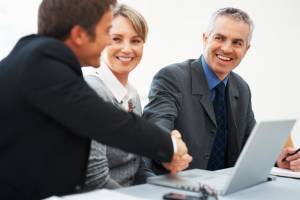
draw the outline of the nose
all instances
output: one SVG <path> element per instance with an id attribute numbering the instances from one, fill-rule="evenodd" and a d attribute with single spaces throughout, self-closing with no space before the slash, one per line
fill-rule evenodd
<path id="1" fill-rule="evenodd" d="M 228 53 L 232 52 L 233 49 L 230 41 L 226 41 L 222 43 L 221 49 L 224 53 Z"/>
<path id="2" fill-rule="evenodd" d="M 122 46 L 121 51 L 124 52 L 131 52 L 132 48 L 130 42 L 128 42 L 124 41 L 122 44 Z"/>

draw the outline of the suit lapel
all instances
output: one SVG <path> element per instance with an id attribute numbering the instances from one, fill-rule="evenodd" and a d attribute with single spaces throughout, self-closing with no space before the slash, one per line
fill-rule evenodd
<path id="1" fill-rule="evenodd" d="M 192 95 L 197 96 L 199 96 L 199 99 L 200 103 L 203 107 L 210 119 L 216 127 L 217 125 L 216 123 L 214 111 L 212 103 L 209 98 L 209 94 L 210 94 L 207 81 L 200 61 L 199 59 L 192 62 L 191 67 L 191 71 L 192 83 L 191 82 L 192 89 Z"/>
<path id="2" fill-rule="evenodd" d="M 228 103 L 231 114 L 232 122 L 235 129 L 237 129 L 236 117 L 238 113 L 237 114 L 238 110 L 237 107 L 239 96 L 239 92 L 235 83 L 233 79 L 232 78 L 231 74 L 229 75 L 228 88 L 229 104 Z"/>

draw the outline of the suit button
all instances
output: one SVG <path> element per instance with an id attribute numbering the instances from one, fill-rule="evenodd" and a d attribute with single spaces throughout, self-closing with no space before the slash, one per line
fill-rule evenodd
<path id="1" fill-rule="evenodd" d="M 207 160 L 209 159 L 210 155 L 209 154 L 205 154 L 204 158 Z"/>
<path id="2" fill-rule="evenodd" d="M 75 188 L 75 192 L 76 190 L 77 192 L 81 190 L 82 189 L 81 186 L 77 185 Z"/>

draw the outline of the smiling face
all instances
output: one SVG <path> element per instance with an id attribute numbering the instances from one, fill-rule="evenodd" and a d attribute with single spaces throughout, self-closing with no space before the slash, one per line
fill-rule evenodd
<path id="1" fill-rule="evenodd" d="M 203 33 L 204 52 L 203 54 L 206 62 L 215 73 L 221 81 L 241 62 L 250 46 L 248 42 L 250 31 L 249 25 L 242 21 L 238 21 L 229 16 L 219 16 L 215 21 L 213 30 L 209 33 Z"/>
<path id="2" fill-rule="evenodd" d="M 106 47 L 103 53 L 104 60 L 108 66 L 117 78 L 122 82 L 127 82 L 128 75 L 139 63 L 141 59 L 143 52 L 144 41 L 143 41 L 142 37 L 137 34 L 128 18 L 119 15 L 114 18 L 112 23 L 112 27 L 110 31 L 111 39 L 112 40 L 111 44 Z"/>

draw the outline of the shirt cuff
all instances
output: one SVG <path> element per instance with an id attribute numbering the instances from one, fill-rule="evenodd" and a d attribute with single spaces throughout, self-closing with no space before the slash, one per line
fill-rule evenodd
<path id="1" fill-rule="evenodd" d="M 173 145 L 174 154 L 178 153 L 177 152 L 177 143 L 175 137 L 171 136 L 172 141 Z"/>

